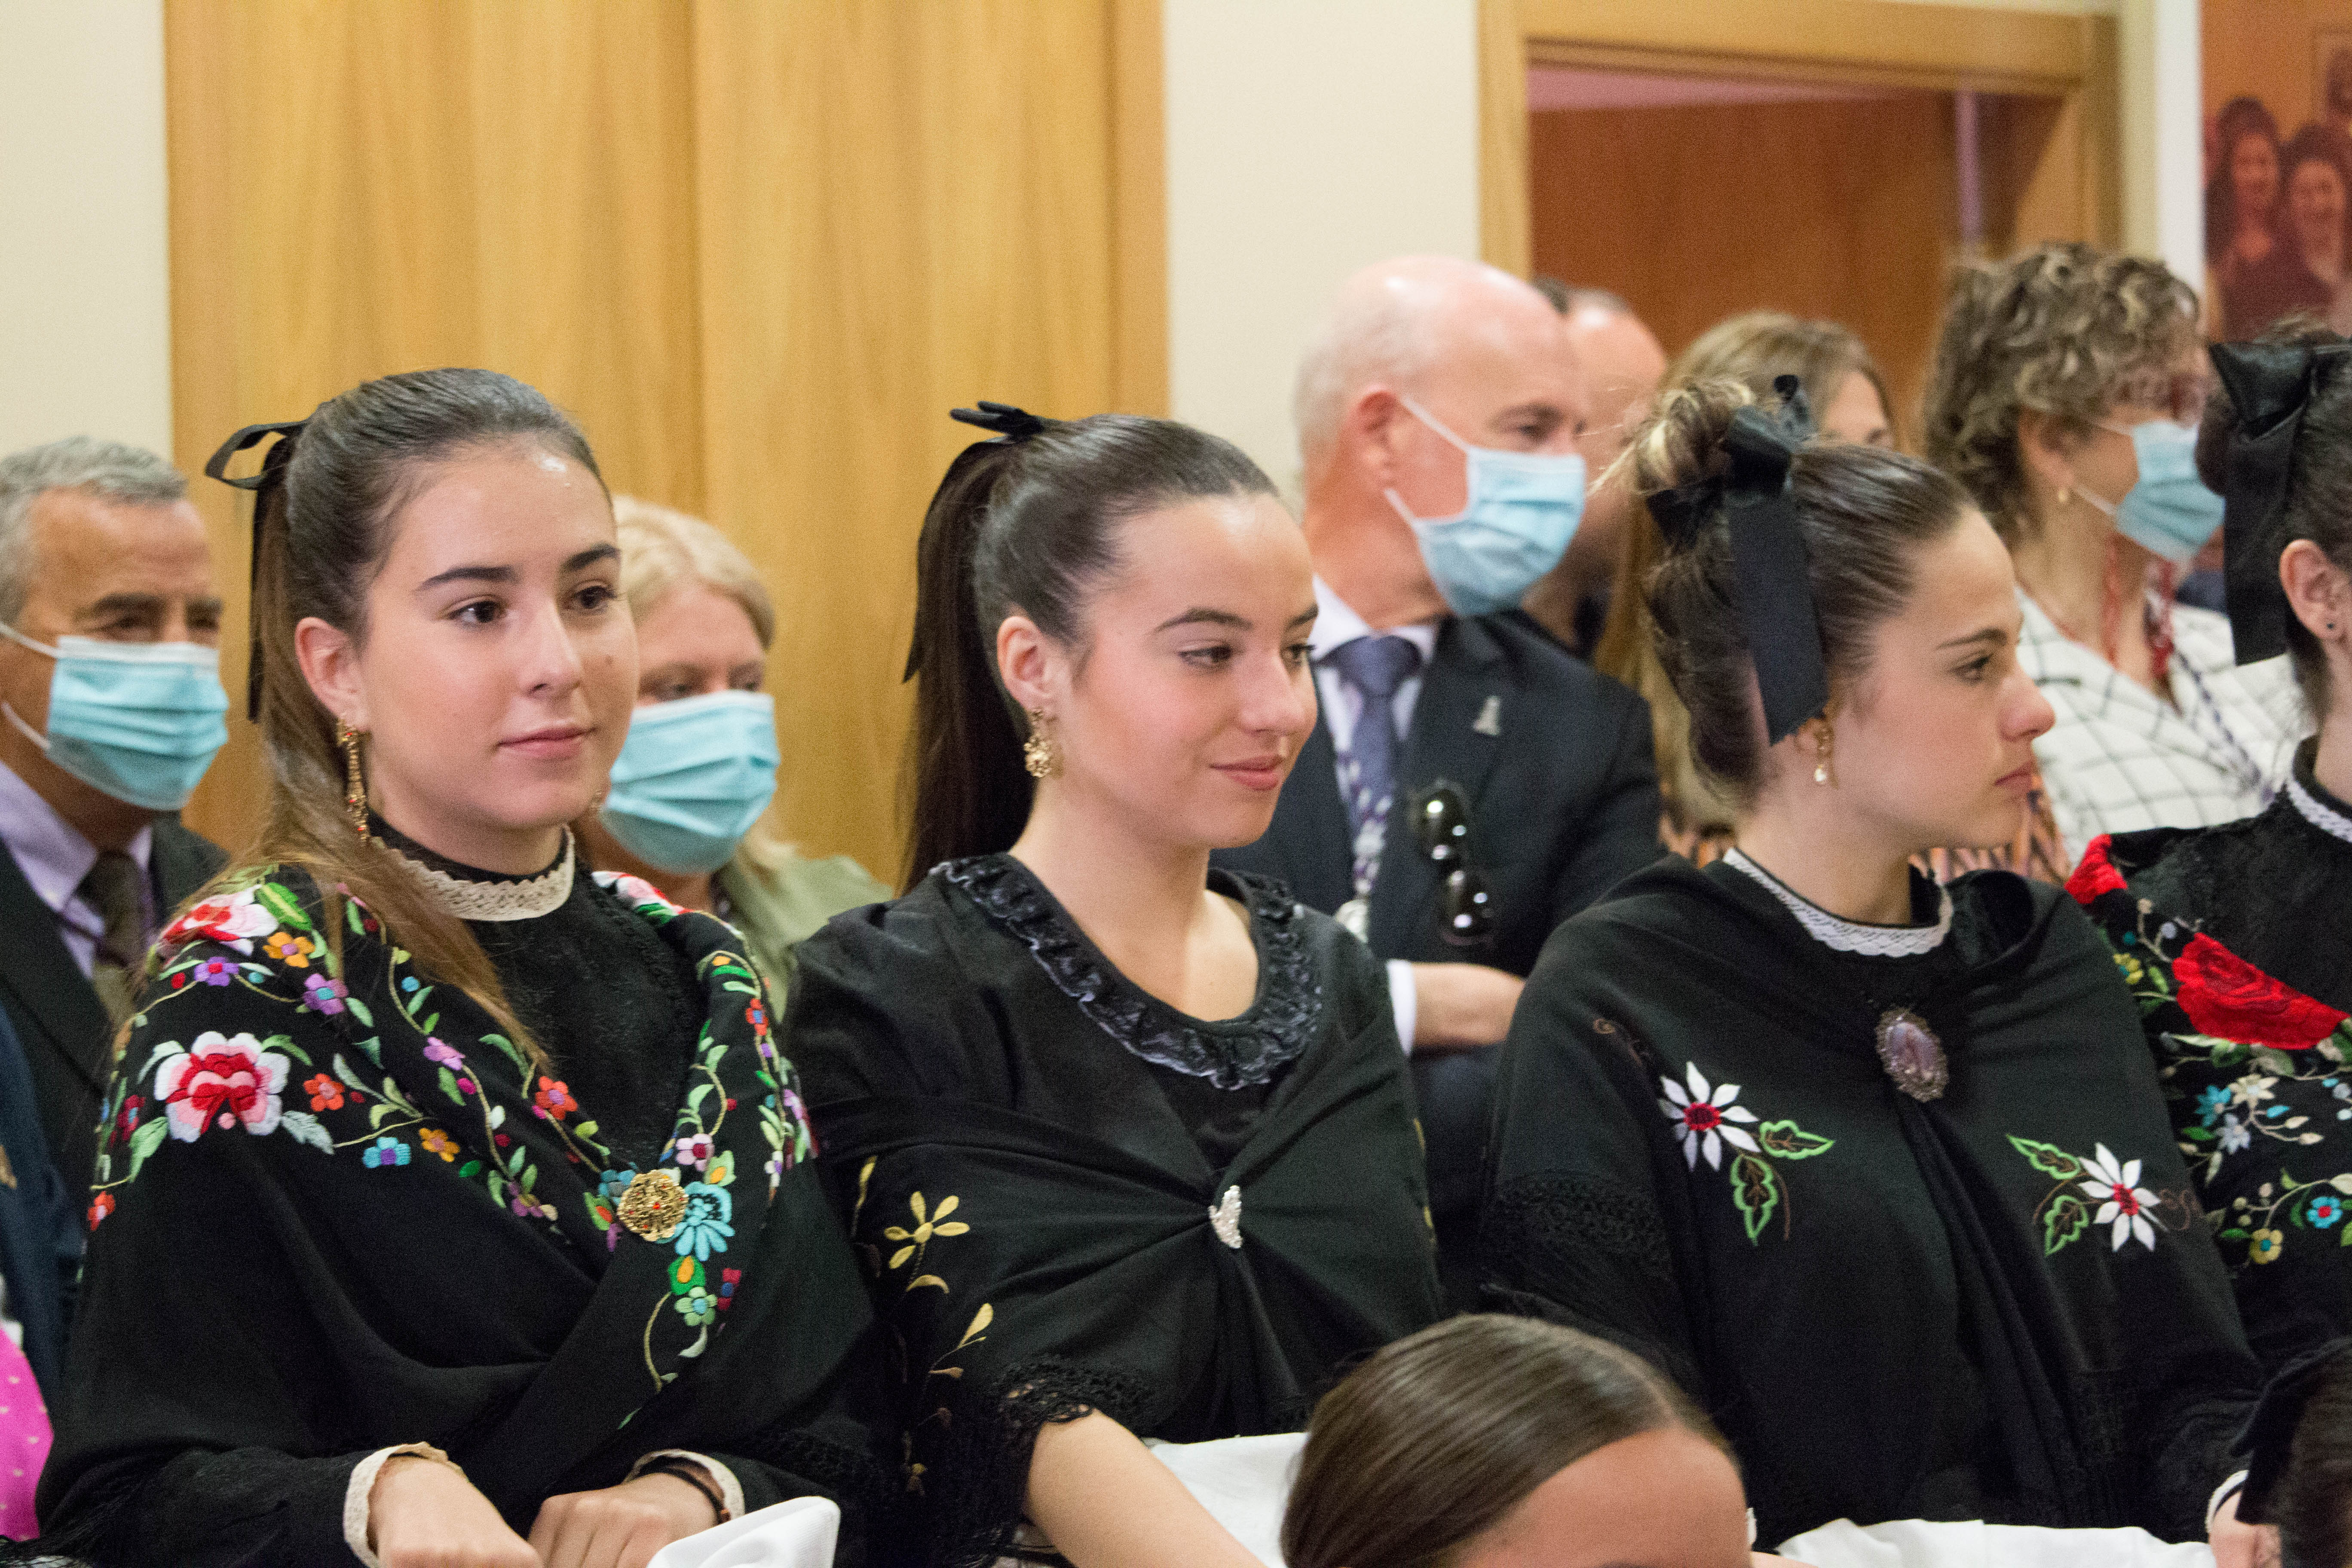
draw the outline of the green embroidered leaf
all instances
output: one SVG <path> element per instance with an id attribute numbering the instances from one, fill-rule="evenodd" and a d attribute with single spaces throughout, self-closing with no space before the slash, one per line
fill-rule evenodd
<path id="1" fill-rule="evenodd" d="M 2243 1227 L 2232 1226 L 2221 1230 L 2219 1234 L 2219 1239 L 2242 1242 L 2248 1239 L 2249 1234 Z"/>
<path id="2" fill-rule="evenodd" d="M 2070 1193 L 2060 1195 L 2043 1215 L 2045 1255 L 2053 1254 L 2080 1237 L 2091 1221 L 2091 1211 L 2079 1196 Z"/>
<path id="3" fill-rule="evenodd" d="M 371 1028 L 377 1027 L 369 1006 L 356 994 L 344 997 L 346 1006 L 352 1015 L 362 1026 Z"/>
<path id="4" fill-rule="evenodd" d="M 369 1109 L 369 1123 L 371 1130 L 380 1129 L 385 1120 L 397 1113 L 396 1108 L 389 1103 L 381 1101 Z"/>
<path id="5" fill-rule="evenodd" d="M 1767 1152 L 1783 1160 L 1799 1160 L 1811 1157 L 1833 1147 L 1833 1140 L 1807 1132 L 1791 1120 L 1765 1121 L 1759 1130 L 1759 1142 Z"/>
<path id="6" fill-rule="evenodd" d="M 291 896 L 278 883 L 265 881 L 256 885 L 253 890 L 257 900 L 284 925 L 300 931 L 314 930 L 312 923 Z"/>
<path id="7" fill-rule="evenodd" d="M 339 1052 L 332 1059 L 331 1066 L 335 1075 L 349 1086 L 371 1096 L 373 1091 Z"/>
<path id="8" fill-rule="evenodd" d="M 735 1178 L 733 1151 L 728 1151 L 720 1153 L 711 1160 L 702 1178 L 706 1184 L 714 1186 L 724 1186 L 731 1184 Z"/>
<path id="9" fill-rule="evenodd" d="M 471 1179 L 481 1173 L 484 1167 L 479 1160 L 468 1160 L 459 1167 L 458 1173 L 461 1178 Z"/>
<path id="10" fill-rule="evenodd" d="M 282 1113 L 280 1126 L 299 1142 L 330 1154 L 334 1152 L 334 1142 L 314 1115 L 309 1112 L 289 1110 Z"/>
<path id="11" fill-rule="evenodd" d="M 2076 1157 L 2053 1145 L 2011 1135 L 2009 1140 L 2021 1154 L 2024 1155 L 2036 1170 L 2056 1180 L 2064 1181 L 2079 1177 L 2083 1171 L 2082 1163 Z"/>
<path id="12" fill-rule="evenodd" d="M 1743 1218 L 1748 1238 L 1754 1246 L 1780 1205 L 1782 1197 L 1779 1176 L 1769 1163 L 1757 1155 L 1743 1152 L 1736 1157 L 1730 1173 L 1734 1203 Z"/>
<path id="13" fill-rule="evenodd" d="M 343 905 L 347 929 L 353 935 L 365 935 L 364 928 L 356 900 L 346 899 Z"/>
<path id="14" fill-rule="evenodd" d="M 427 1016 L 419 1026 L 421 1031 L 429 1036 L 433 1034 L 437 1027 L 438 1022 L 438 1013 L 436 1011 Z"/>
<path id="15" fill-rule="evenodd" d="M 455 1074 L 449 1068 L 443 1066 L 438 1072 L 438 1085 L 445 1096 L 454 1102 L 463 1103 L 465 1097 L 459 1089 Z"/>
<path id="16" fill-rule="evenodd" d="M 2352 1247 L 2352 1226 L 2347 1226 L 2339 1234 L 2339 1247 Z"/>
<path id="17" fill-rule="evenodd" d="M 159 1115 L 134 1130 L 130 1141 L 131 1167 L 124 1180 L 133 1178 L 146 1161 L 161 1144 L 168 1134 L 168 1118 Z"/>
<path id="18" fill-rule="evenodd" d="M 2193 1127 L 2183 1130 L 2182 1138 L 2198 1142 L 2209 1142 L 2213 1141 L 2215 1133 L 2202 1127 Z"/>
<path id="19" fill-rule="evenodd" d="M 689 1113 L 698 1116 L 702 1104 L 713 1091 L 714 1086 L 707 1080 L 696 1085 L 689 1092 L 687 1102 L 687 1109 Z"/>
<path id="20" fill-rule="evenodd" d="M 599 1123 L 592 1120 L 580 1122 L 573 1129 L 574 1135 L 583 1138 L 592 1138 L 599 1131 Z"/>

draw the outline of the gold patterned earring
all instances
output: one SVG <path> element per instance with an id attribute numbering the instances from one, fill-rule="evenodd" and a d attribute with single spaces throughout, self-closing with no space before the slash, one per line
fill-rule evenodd
<path id="1" fill-rule="evenodd" d="M 1046 716 L 1042 710 L 1027 710 L 1031 729 L 1023 747 L 1024 767 L 1033 779 L 1043 780 L 1058 771 L 1059 759 L 1053 742 L 1045 731 Z"/>
<path id="2" fill-rule="evenodd" d="M 364 842 L 370 838 L 367 821 L 367 800 L 362 767 L 360 742 L 362 732 L 338 720 L 337 739 L 346 760 L 346 784 L 345 805 L 357 836 Z"/>
<path id="3" fill-rule="evenodd" d="M 1816 745 L 1816 764 L 1811 776 L 1816 785 L 1825 785 L 1832 782 L 1830 768 L 1833 745 L 1833 731 L 1828 721 L 1823 720 L 1817 733 Z"/>

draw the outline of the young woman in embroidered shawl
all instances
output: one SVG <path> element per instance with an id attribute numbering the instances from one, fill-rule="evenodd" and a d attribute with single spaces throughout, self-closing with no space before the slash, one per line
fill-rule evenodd
<path id="1" fill-rule="evenodd" d="M 802 946 L 787 1039 L 811 1098 L 825 1163 L 899 1354 L 908 1489 L 922 1500 L 930 1562 L 965 1564 L 1015 1552 L 1099 1568 L 1254 1563 L 1139 1439 L 1199 1440 L 1295 1429 L 1346 1358 L 1422 1327 L 1439 1310 L 1410 1091 L 1379 965 L 1354 938 L 1267 880 L 1210 869 L 1210 850 L 1259 837 L 1315 714 L 1306 637 L 1316 609 L 1304 540 L 1255 464 L 1226 442 L 1167 422 L 1108 415 L 1061 424 L 990 404 L 968 418 L 1002 433 L 959 456 L 930 507 L 919 545 L 914 824 L 906 897 L 839 917 Z"/>
<path id="2" fill-rule="evenodd" d="M 261 847 L 166 929 L 119 1059 L 90 1210 L 91 1243 L 41 1511 L 55 1548 L 101 1563 L 638 1568 L 664 1543 L 786 1497 L 827 1491 L 849 1506 L 879 1468 L 859 1412 L 854 1355 L 872 1323 L 853 1259 L 818 1181 L 801 1100 L 774 1046 L 768 1000 L 733 931 L 632 881 L 578 869 L 565 827 L 597 795 L 629 721 L 636 662 L 606 493 L 581 434 L 537 392 L 493 373 L 445 369 L 373 381 L 323 405 L 305 425 L 241 431 L 215 460 L 276 433 L 257 486 L 256 700 L 273 772 Z"/>
<path id="3" fill-rule="evenodd" d="M 1493 1302 L 1603 1334 L 1651 1359 L 1707 1410 L 1738 1450 L 1766 1542 L 1835 1520 L 1973 1519 L 2044 1526 L 2143 1526 L 2172 1539 L 2197 1536 L 2257 1381 L 2210 1237 L 2197 1215 L 2131 1004 L 2096 933 L 2059 888 L 1986 870 L 1938 889 L 1906 863 L 1929 846 L 2000 844 L 2013 835 L 2050 709 L 2019 670 L 2013 577 L 1999 539 L 1953 483 L 1912 459 L 1864 447 L 1802 442 L 1800 407 L 1768 416 L 1736 383 L 1703 383 L 1670 394 L 1626 459 L 1669 547 L 1648 588 L 1664 663 L 1692 717 L 1694 755 L 1738 806 L 1737 847 L 1704 871 L 1665 860 L 1556 932 L 1525 992 L 1507 1045 L 1490 1162 L 1487 1258 Z M 2247 1565 L 2248 1531 L 2225 1510 L 2214 1538 L 2226 1563 Z"/>
<path id="4" fill-rule="evenodd" d="M 2286 653 L 2320 731 L 2301 747 L 2286 790 L 2262 814 L 2218 827 L 2145 830 L 2094 841 L 2070 887 L 2106 931 L 2141 1009 L 2183 1149 L 2232 1273 L 2250 1340 L 2271 1368 L 2352 1331 L 2352 1252 L 2341 1245 L 2352 1195 L 2352 343 L 2315 327 L 2283 330 L 2261 344 L 2217 345 L 2211 352 L 2221 376 L 2201 429 L 2198 456 L 2208 482 L 2226 496 L 2229 603 L 2237 658 L 2246 663 Z"/>

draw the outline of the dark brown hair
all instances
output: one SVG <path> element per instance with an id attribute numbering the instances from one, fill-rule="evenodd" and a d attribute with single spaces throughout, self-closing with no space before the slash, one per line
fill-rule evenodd
<path id="1" fill-rule="evenodd" d="M 2280 1568 L 2342 1568 L 2352 1560 L 2352 1342 L 2337 1341 L 2332 1348 L 2311 1352 L 2312 1361 L 2282 1370 L 2281 1379 L 2308 1378 L 2308 1387 L 2289 1428 L 2255 1436 L 2250 1483 L 2241 1501 L 2241 1518 L 2275 1526 L 2280 1533 Z M 2258 1413 L 2252 1429 L 2259 1434 L 2266 1420 Z M 2267 1407 L 2277 1388 L 2263 1401 Z"/>
<path id="2" fill-rule="evenodd" d="M 2297 540 L 2311 540 L 2339 570 L 2352 574 L 2352 371 L 2342 369 L 2320 381 L 2305 405 L 2289 461 L 2289 479 L 2277 548 Z M 2196 458 L 2200 475 L 2209 489 L 2228 494 L 2227 454 L 2237 410 L 2225 384 L 2216 379 L 2197 434 Z M 2331 697 L 2326 658 L 2318 642 L 2290 610 L 2284 616 L 2285 636 L 2296 679 L 2314 718 L 2325 718 Z M 2256 340 L 2263 343 L 2315 346 L 2343 343 L 2347 341 L 2308 316 L 2298 314 L 2275 324 Z M 2275 577 L 2278 563 L 2273 556 L 2264 569 Z"/>
<path id="3" fill-rule="evenodd" d="M 1658 1429 L 1685 1428 L 1729 1453 L 1719 1436 L 1672 1384 L 1636 1356 L 1592 1336 L 1538 1321 L 1497 1315 L 1468 1315 L 1449 1320 L 1382 1348 L 1348 1376 L 1315 1409 L 1282 1525 L 1281 1547 L 1289 1568 L 1442 1568 L 1561 1468 L 1619 1440 Z"/>
<path id="4" fill-rule="evenodd" d="M 1950 479 L 1924 463 L 1887 449 L 1811 441 L 1799 451 L 1790 468 L 1790 490 L 1806 546 L 1809 577 L 1833 701 L 1866 672 L 1871 633 L 1910 600 L 1917 550 L 1948 533 L 1969 509 L 1968 496 Z M 1738 806 L 1752 805 L 1763 779 L 1763 726 L 1750 694 L 1753 669 L 1741 622 L 1730 537 L 1720 507 L 1689 539 L 1669 544 L 1646 589 L 1657 656 L 1690 718 L 1692 755 L 1701 773 Z M 1630 464 L 1633 493 L 1646 505 L 1652 496 L 1721 473 L 1727 463 L 1722 442 L 1735 414 L 1757 401 L 1745 384 L 1720 380 L 1696 382 L 1666 393 L 1622 461 Z"/>
<path id="5" fill-rule="evenodd" d="M 359 838 L 343 811 L 343 761 L 336 739 L 337 717 L 320 705 L 303 676 L 296 652 L 295 628 L 313 616 L 365 644 L 365 598 L 392 546 L 394 519 L 437 464 L 509 442 L 537 447 L 578 463 L 603 482 L 590 447 L 578 427 L 537 390 L 498 372 L 442 368 L 371 380 L 320 405 L 300 431 L 279 479 L 259 490 L 252 616 L 260 650 L 259 721 L 271 773 L 266 821 L 248 863 L 298 866 L 311 875 L 328 906 L 325 932 L 339 946 L 343 926 L 340 893 L 359 899 L 427 972 L 478 1000 L 519 1047 L 538 1058 L 541 1050 L 513 1014 L 491 963 L 468 928 L 391 862 L 391 850 Z"/>
<path id="6" fill-rule="evenodd" d="M 929 504 L 919 552 L 912 668 L 919 680 L 905 773 L 911 796 L 902 887 L 911 889 L 939 862 L 1010 848 L 1026 822 L 1034 788 L 1021 759 L 1027 723 L 1002 688 L 994 637 L 1008 615 L 1023 614 L 1056 644 L 1083 649 L 1087 598 L 1122 563 L 1120 524 L 1182 500 L 1276 494 L 1273 484 L 1253 460 L 1229 441 L 1175 422 L 1128 415 L 1100 415 L 1073 422 L 1045 421 L 1034 436 L 982 442 L 960 456 Z"/>

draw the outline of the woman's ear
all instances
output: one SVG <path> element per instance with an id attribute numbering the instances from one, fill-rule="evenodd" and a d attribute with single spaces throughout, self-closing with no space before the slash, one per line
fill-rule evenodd
<path id="1" fill-rule="evenodd" d="M 2073 453 L 2077 444 L 2055 417 L 2032 409 L 2020 412 L 2017 440 L 2021 465 L 2027 475 L 2052 495 L 2065 495 L 2075 484 Z"/>
<path id="2" fill-rule="evenodd" d="M 2281 553 L 2279 567 L 2281 584 L 2292 611 L 2306 630 L 2320 643 L 2342 645 L 2352 638 L 2352 581 L 2313 540 L 2297 540 L 2289 543 Z"/>
<path id="3" fill-rule="evenodd" d="M 1000 679 L 1013 701 L 1024 710 L 1055 713 L 1063 678 L 1063 663 L 1057 648 L 1034 622 L 1018 611 L 1007 616 L 997 630 L 996 655 Z"/>
<path id="4" fill-rule="evenodd" d="M 300 669 L 314 698 L 340 722 L 363 732 L 373 727 L 358 668 L 357 649 L 351 635 L 316 616 L 303 618 L 295 628 L 295 648 Z"/>

